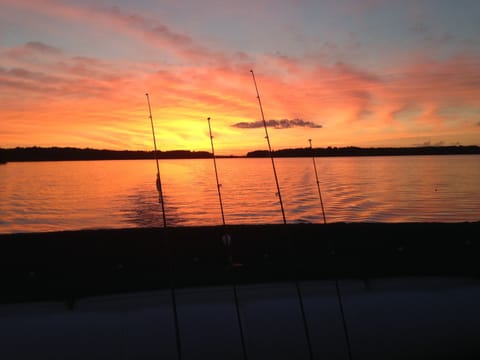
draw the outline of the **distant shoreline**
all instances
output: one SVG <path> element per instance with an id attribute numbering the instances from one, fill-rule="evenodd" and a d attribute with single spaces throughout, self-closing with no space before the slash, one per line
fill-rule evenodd
<path id="1" fill-rule="evenodd" d="M 130 160 L 155 159 L 155 151 L 115 150 L 84 149 L 68 147 L 18 147 L 7 149 L 0 148 L 0 162 L 55 161 L 100 160 Z M 294 157 L 341 157 L 364 156 L 397 156 L 420 155 L 453 155 L 480 154 L 480 146 L 473 145 L 469 146 L 439 146 L 405 147 L 398 148 L 388 147 L 369 148 L 351 147 L 304 148 L 284 149 L 273 151 L 273 156 L 277 158 Z M 211 152 L 203 151 L 175 150 L 171 151 L 157 151 L 158 159 L 203 159 L 212 157 Z M 260 158 L 269 156 L 268 150 L 256 150 L 241 156 L 230 155 L 226 156 L 216 156 L 220 158 Z"/>

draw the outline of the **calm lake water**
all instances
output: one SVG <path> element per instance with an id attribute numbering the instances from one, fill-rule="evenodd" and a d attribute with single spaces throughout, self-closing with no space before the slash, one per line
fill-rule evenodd
<path id="1" fill-rule="evenodd" d="M 161 209 L 155 184 L 156 166 L 153 160 L 46 162 L 9 163 L 0 167 L 0 233 L 109 228 L 163 226 Z M 317 158 L 316 162 L 327 222 L 456 222 L 480 220 L 480 155 L 454 155 L 450 156 L 418 156 Z M 241 159 L 217 159 L 226 224 L 239 224 L 282 223 L 282 216 L 270 159 Z M 168 226 L 217 225 L 222 223 L 212 159 L 190 160 L 160 160 L 160 167 Z M 284 158 L 275 160 L 287 222 L 292 223 L 304 222 L 323 223 L 323 217 L 311 158 Z"/>

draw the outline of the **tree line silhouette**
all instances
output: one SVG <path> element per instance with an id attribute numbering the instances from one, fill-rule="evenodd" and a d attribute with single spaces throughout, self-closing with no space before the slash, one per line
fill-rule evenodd
<path id="1" fill-rule="evenodd" d="M 392 147 L 364 148 L 351 146 L 347 147 L 308 148 L 298 148 L 277 150 L 272 152 L 274 157 L 309 157 L 313 156 L 320 157 L 351 156 L 394 156 L 417 155 L 442 155 L 465 154 L 480 154 L 480 146 L 433 146 L 411 147 L 406 147 L 396 148 Z M 266 157 L 270 155 L 267 150 L 257 150 L 247 153 L 247 157 Z"/>
<path id="2" fill-rule="evenodd" d="M 154 151 L 128 150 L 104 150 L 87 148 L 61 147 L 38 147 L 19 147 L 7 149 L 0 148 L 0 162 L 45 161 L 103 160 L 123 160 L 154 159 L 156 156 Z M 480 147 L 475 145 L 469 146 L 462 146 L 438 146 L 406 147 L 396 148 L 392 147 L 374 148 L 349 147 L 303 148 L 282 149 L 271 152 L 274 157 L 305 157 L 366 156 L 435 155 L 470 154 L 480 154 Z M 211 158 L 212 154 L 207 151 L 171 150 L 173 151 L 156 151 L 159 159 L 194 159 Z M 268 150 L 255 150 L 243 156 L 217 156 L 221 157 L 240 157 L 257 158 L 270 156 Z"/>
<path id="3" fill-rule="evenodd" d="M 33 161 L 63 161 L 86 160 L 122 160 L 155 159 L 155 151 L 127 150 L 104 150 L 87 148 L 83 149 L 70 147 L 18 147 L 9 149 L 0 149 L 0 159 L 10 162 Z M 158 157 L 165 159 L 179 159 L 202 158 L 211 158 L 211 153 L 204 151 L 172 150 L 174 151 L 157 151 Z"/>

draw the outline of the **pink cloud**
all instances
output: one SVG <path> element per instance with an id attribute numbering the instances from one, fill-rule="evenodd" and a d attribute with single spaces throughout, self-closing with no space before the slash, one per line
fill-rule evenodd
<path id="1" fill-rule="evenodd" d="M 250 69 L 255 71 L 267 119 L 304 119 L 324 125 L 323 132 L 333 139 L 346 138 L 347 145 L 353 145 L 363 137 L 405 136 L 417 132 L 425 133 L 448 129 L 447 118 L 440 109 L 451 104 L 478 109 L 480 101 L 480 58 L 468 54 L 435 61 L 427 56 L 413 55 L 408 63 L 386 70 L 367 70 L 347 62 L 328 63 L 322 55 L 290 56 L 279 54 L 228 53 L 206 47 L 190 36 L 146 16 L 128 13 L 117 8 L 103 9 L 84 8 L 52 0 L 27 1 L 15 0 L 11 6 L 32 7 L 39 11 L 67 19 L 83 21 L 117 29 L 121 35 L 132 36 L 178 57 L 181 63 L 157 64 L 153 62 L 138 62 L 133 64 L 125 60 L 107 61 L 92 57 L 68 55 L 66 51 L 38 41 L 0 51 L 0 104 L 3 118 L 11 124 L 31 126 L 30 118 L 37 119 L 46 127 L 57 128 L 65 118 L 75 123 L 61 130 L 51 130 L 76 137 L 81 133 L 84 141 L 91 133 L 91 141 L 103 142 L 118 147 L 141 143 L 141 127 L 145 125 L 145 92 L 149 92 L 156 100 L 154 107 L 168 133 L 164 138 L 190 139 L 198 132 L 192 119 L 202 119 L 210 115 L 218 120 L 217 132 L 228 134 L 232 142 L 242 143 L 246 139 L 239 129 L 230 126 L 240 122 L 256 122 L 260 116 Z M 283 130 L 282 139 L 287 145 L 289 134 L 300 129 Z M 10 133 L 14 130 L 9 127 L 4 131 Z"/>
<path id="2" fill-rule="evenodd" d="M 11 5 L 36 11 L 47 15 L 60 17 L 65 20 L 82 21 L 87 21 L 91 24 L 95 24 L 100 27 L 108 27 L 158 48 L 182 59 L 193 61 L 211 61 L 217 59 L 222 59 L 223 53 L 212 51 L 205 47 L 197 43 L 188 35 L 174 31 L 167 25 L 156 19 L 150 18 L 140 14 L 130 13 L 124 11 L 117 7 L 103 8 L 105 7 L 87 7 L 65 3 L 58 0 L 8 0 Z"/>
<path id="3" fill-rule="evenodd" d="M 15 59 L 21 59 L 26 57 L 39 56 L 55 56 L 61 54 L 61 50 L 52 46 L 44 44 L 44 43 L 36 41 L 32 41 L 25 44 L 25 45 L 10 49 L 4 52 L 5 56 Z"/>

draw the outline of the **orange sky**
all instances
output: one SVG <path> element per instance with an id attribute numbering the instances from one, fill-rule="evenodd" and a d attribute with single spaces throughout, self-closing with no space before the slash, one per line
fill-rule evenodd
<path id="1" fill-rule="evenodd" d="M 145 93 L 149 92 L 159 149 L 210 150 L 207 117 L 211 117 L 216 151 L 220 154 L 243 154 L 248 151 L 266 148 L 263 128 L 255 125 L 261 118 L 250 69 L 254 69 L 266 119 L 285 126 L 270 127 L 269 132 L 273 148 L 306 147 L 310 137 L 315 146 L 371 146 L 464 145 L 480 145 L 480 52 L 476 41 L 480 34 L 477 2 L 464 0 L 445 6 L 429 7 L 430 1 L 406 1 L 401 8 L 392 1 L 368 1 L 322 2 L 300 1 L 295 8 L 291 2 L 267 0 L 250 2 L 248 11 L 236 2 L 207 0 L 198 8 L 193 0 L 182 5 L 169 1 L 122 1 L 0 0 L 0 147 L 33 146 L 63 146 L 151 150 L 153 146 Z"/>

